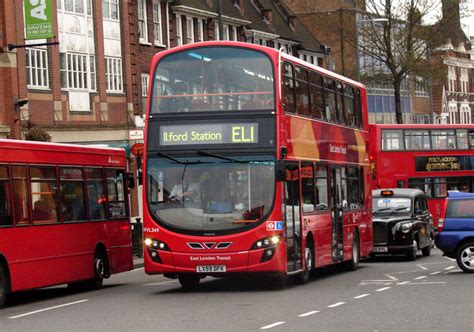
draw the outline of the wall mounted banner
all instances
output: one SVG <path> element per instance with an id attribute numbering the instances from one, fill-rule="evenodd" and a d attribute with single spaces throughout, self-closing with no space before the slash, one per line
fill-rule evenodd
<path id="1" fill-rule="evenodd" d="M 54 38 L 53 17 L 53 0 L 24 0 L 25 35 L 26 40 L 43 39 Z"/>

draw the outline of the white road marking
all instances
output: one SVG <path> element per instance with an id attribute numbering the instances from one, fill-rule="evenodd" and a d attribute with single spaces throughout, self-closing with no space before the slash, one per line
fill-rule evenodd
<path id="1" fill-rule="evenodd" d="M 133 269 L 131 272 L 139 271 L 144 269 L 144 267 L 140 267 L 140 268 Z"/>
<path id="2" fill-rule="evenodd" d="M 451 261 L 455 261 L 457 260 L 446 256 L 443 257 L 446 258 L 446 259 Z"/>
<path id="3" fill-rule="evenodd" d="M 428 277 L 426 276 L 420 276 L 413 279 L 416 280 L 420 280 Z"/>
<path id="4" fill-rule="evenodd" d="M 328 306 L 328 308 L 334 308 L 342 305 L 346 303 L 347 302 L 339 302 Z"/>
<path id="5" fill-rule="evenodd" d="M 272 324 L 259 328 L 262 330 L 269 329 L 274 327 L 285 323 L 286 322 L 277 322 Z"/>
<path id="6" fill-rule="evenodd" d="M 9 317 L 9 319 L 14 319 L 26 316 L 31 315 L 42 312 L 55 309 L 72 305 L 82 303 L 88 301 L 88 299 L 84 299 L 84 300 L 77 301 L 60 305 L 55 306 L 38 310 L 34 311 L 19 315 Z"/>
<path id="7" fill-rule="evenodd" d="M 354 299 L 360 299 L 368 296 L 371 294 L 361 294 L 363 295 L 355 296 Z"/>
<path id="8" fill-rule="evenodd" d="M 441 273 L 441 271 L 437 271 L 430 273 L 430 275 L 436 275 Z"/>
<path id="9" fill-rule="evenodd" d="M 375 291 L 379 292 L 384 291 L 391 288 L 392 287 L 385 287 L 383 288 L 378 289 Z"/>
<path id="10" fill-rule="evenodd" d="M 319 311 L 311 311 L 300 315 L 297 316 L 299 317 L 305 317 L 321 312 Z"/>
<path id="11" fill-rule="evenodd" d="M 427 285 L 440 284 L 444 284 L 447 282 L 411 282 L 406 285 Z"/>
<path id="12" fill-rule="evenodd" d="M 455 266 L 448 266 L 450 267 L 446 267 L 445 270 L 450 270 L 455 268 Z"/>
<path id="13" fill-rule="evenodd" d="M 404 281 L 402 282 L 396 284 L 398 285 L 404 285 L 409 283 L 411 281 Z"/>
<path id="14" fill-rule="evenodd" d="M 424 270 L 428 270 L 428 268 L 422 265 L 417 265 L 420 269 Z"/>

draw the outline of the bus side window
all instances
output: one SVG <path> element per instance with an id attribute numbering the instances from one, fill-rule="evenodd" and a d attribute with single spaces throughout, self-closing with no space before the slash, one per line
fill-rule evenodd
<path id="1" fill-rule="evenodd" d="M 0 226 L 12 226 L 13 224 L 12 211 L 11 207 L 10 186 L 8 166 L 0 166 Z"/>
<path id="2" fill-rule="evenodd" d="M 345 122 L 344 111 L 343 94 L 344 92 L 342 83 L 340 81 L 336 81 L 336 86 L 335 84 L 336 92 L 336 119 L 338 123 L 345 125 L 348 124 Z"/>
<path id="3" fill-rule="evenodd" d="M 32 219 L 33 223 L 38 223 L 38 224 L 59 222 L 59 214 L 57 180 L 56 168 L 48 166 L 30 166 L 30 178 L 31 198 L 33 207 L 32 214 Z"/>
<path id="4" fill-rule="evenodd" d="M 330 78 L 326 77 L 324 79 L 324 89 L 325 111 L 325 116 L 326 120 L 333 123 L 337 123 L 338 122 L 337 117 L 336 105 L 335 84 L 334 80 Z"/>
<path id="5" fill-rule="evenodd" d="M 343 113 L 344 121 L 347 126 L 355 127 L 356 125 L 356 116 L 354 110 L 355 109 L 354 104 L 354 95 L 353 88 L 349 86 L 346 86 L 344 92 L 344 109 Z"/>
<path id="6" fill-rule="evenodd" d="M 108 202 L 108 218 L 119 218 L 127 216 L 127 211 L 125 201 L 124 171 L 116 169 L 106 169 L 107 186 Z"/>
<path id="7" fill-rule="evenodd" d="M 295 103 L 294 88 L 293 69 L 292 64 L 285 62 L 282 65 L 282 105 L 285 112 L 295 113 Z"/>
<path id="8" fill-rule="evenodd" d="M 307 70 L 299 66 L 295 66 L 295 86 L 296 104 L 297 114 L 304 116 L 310 116 L 309 101 L 309 93 L 308 74 Z"/>
<path id="9" fill-rule="evenodd" d="M 362 108 L 361 107 L 361 99 L 360 90 L 356 88 L 355 90 L 354 103 L 355 101 L 354 105 L 355 109 L 354 108 L 355 120 L 355 126 L 358 128 L 363 128 Z"/>
<path id="10" fill-rule="evenodd" d="M 59 168 L 61 184 L 60 186 L 61 190 L 62 214 L 63 221 L 82 221 L 86 220 L 86 214 L 84 192 L 83 170 L 80 168 L 74 168 Z"/>
<path id="11" fill-rule="evenodd" d="M 311 117 L 324 120 L 325 119 L 324 114 L 324 106 L 322 82 L 322 77 L 318 72 L 310 71 L 310 93 L 311 101 L 310 99 L 311 111 Z"/>
<path id="12" fill-rule="evenodd" d="M 105 190 L 103 172 L 102 168 L 85 168 L 86 179 L 87 189 L 88 213 L 88 220 L 103 220 L 106 218 L 105 213 L 105 209 L 107 201 L 105 194 Z"/>
<path id="13" fill-rule="evenodd" d="M 328 211 L 328 173 L 327 166 L 318 165 L 315 173 L 316 177 L 316 207 L 317 211 Z"/>
<path id="14" fill-rule="evenodd" d="M 25 225 L 30 223 L 29 218 L 29 203 L 28 186 L 27 171 L 26 166 L 14 165 L 12 167 L 13 189 L 13 193 L 15 216 L 15 225 Z"/>

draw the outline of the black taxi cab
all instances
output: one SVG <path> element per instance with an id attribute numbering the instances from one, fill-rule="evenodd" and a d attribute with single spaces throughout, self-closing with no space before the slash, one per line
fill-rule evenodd
<path id="1" fill-rule="evenodd" d="M 370 256 L 381 254 L 405 254 L 409 260 L 415 260 L 419 249 L 424 256 L 429 256 L 433 245 L 434 233 L 433 219 L 428 210 L 428 206 L 426 196 L 424 192 L 418 189 L 399 188 L 393 189 L 382 189 L 372 191 L 373 202 L 372 206 L 373 218 L 373 234 L 374 248 Z"/>

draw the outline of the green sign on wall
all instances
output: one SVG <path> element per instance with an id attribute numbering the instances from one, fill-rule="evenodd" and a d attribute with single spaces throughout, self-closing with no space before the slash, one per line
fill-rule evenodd
<path id="1" fill-rule="evenodd" d="M 25 27 L 26 31 L 25 36 L 26 40 L 54 38 L 53 19 L 53 7 L 52 0 L 24 0 L 25 20 Z"/>

